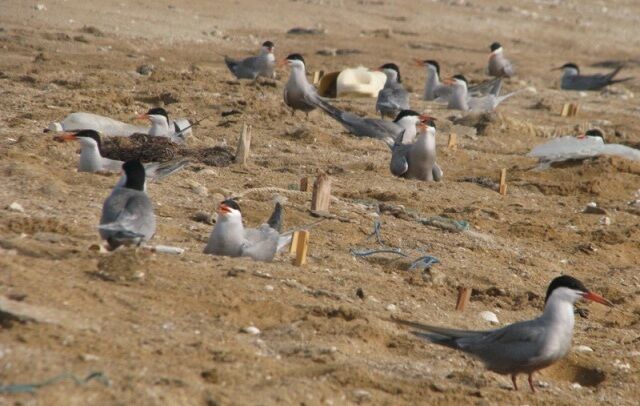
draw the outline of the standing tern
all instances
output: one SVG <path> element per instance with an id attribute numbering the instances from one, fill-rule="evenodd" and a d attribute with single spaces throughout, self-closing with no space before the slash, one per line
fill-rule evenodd
<path id="1" fill-rule="evenodd" d="M 387 76 L 385 84 L 378 94 L 376 105 L 376 111 L 380 113 L 383 120 L 386 116 L 395 117 L 402 110 L 406 110 L 410 109 L 409 102 L 409 94 L 403 86 L 398 66 L 393 63 L 388 63 L 381 66 L 378 70 L 382 71 Z"/>
<path id="2" fill-rule="evenodd" d="M 534 372 L 549 366 L 563 358 L 570 349 L 575 321 L 574 314 L 574 305 L 579 299 L 589 300 L 609 306 L 614 305 L 601 296 L 588 290 L 582 282 L 570 276 L 564 275 L 554 279 L 548 287 L 543 314 L 537 318 L 512 324 L 502 328 L 485 331 L 458 330 L 395 319 L 393 321 L 417 329 L 414 334 L 433 343 L 460 350 L 479 358 L 489 370 L 501 374 L 510 375 L 515 390 L 517 390 L 517 374 L 528 373 L 528 380 L 531 390 L 535 392 L 532 376 Z"/>
<path id="3" fill-rule="evenodd" d="M 74 133 L 67 133 L 54 137 L 59 141 L 68 141 L 75 140 L 79 142 L 81 146 L 80 158 L 78 164 L 78 172 L 120 172 L 123 164 L 122 161 L 102 157 L 101 152 L 101 139 L 99 133 L 93 130 L 82 130 Z M 148 179 L 159 180 L 184 168 L 190 162 L 186 159 L 177 159 L 163 163 L 153 162 L 143 165 Z M 123 177 L 120 182 L 125 182 Z"/>
<path id="4" fill-rule="evenodd" d="M 537 169 L 546 169 L 553 163 L 573 160 L 578 161 L 602 155 L 617 156 L 627 159 L 636 161 L 640 161 L 640 150 L 635 149 L 624 145 L 616 144 L 605 144 L 603 131 L 595 127 L 576 137 L 570 136 L 559 137 L 532 149 L 528 156 L 538 158 L 540 163 Z"/>
<path id="5" fill-rule="evenodd" d="M 476 97 L 468 95 L 468 80 L 462 75 L 456 75 L 446 82 L 450 83 L 453 89 L 447 108 L 473 112 L 491 112 L 502 102 L 520 91 L 520 90 L 501 96 L 490 94 L 483 96 Z"/>
<path id="6" fill-rule="evenodd" d="M 423 99 L 429 101 L 435 100 L 441 102 L 447 103 L 453 92 L 452 86 L 444 84 L 440 80 L 440 66 L 438 62 L 434 60 L 423 60 L 415 59 L 416 63 L 420 66 L 425 66 L 427 73 L 425 87 L 423 95 Z M 483 96 L 489 94 L 498 95 L 501 89 L 501 78 L 496 78 L 491 80 L 469 87 L 467 92 L 472 96 Z"/>
<path id="7" fill-rule="evenodd" d="M 290 55 L 280 64 L 288 64 L 291 68 L 290 76 L 285 86 L 283 95 L 285 104 L 292 109 L 292 117 L 296 110 L 301 110 L 307 114 L 316 108 L 317 102 L 320 98 L 315 87 L 307 81 L 304 57 L 299 54 L 295 53 Z"/>
<path id="8" fill-rule="evenodd" d="M 563 73 L 561 79 L 561 89 L 568 90 L 577 90 L 582 91 L 595 90 L 599 90 L 609 85 L 624 82 L 633 79 L 632 77 L 628 77 L 620 79 L 613 79 L 619 73 L 623 66 L 618 67 L 612 71 L 606 74 L 581 75 L 579 67 L 574 63 L 567 63 L 557 68 L 552 69 L 555 70 L 562 70 Z"/>
<path id="9" fill-rule="evenodd" d="M 508 78 L 514 76 L 514 70 L 512 65 L 510 61 L 504 56 L 503 49 L 500 43 L 495 42 L 490 45 L 491 54 L 490 54 L 488 64 L 487 71 L 490 76 L 499 77 L 499 78 L 506 77 Z"/>
<path id="10" fill-rule="evenodd" d="M 144 190 L 145 182 L 145 169 L 138 159 L 125 162 L 122 166 L 126 180 L 123 186 L 116 185 L 103 205 L 102 215 L 100 220 L 99 233 L 102 239 L 106 240 L 111 250 L 115 249 L 122 245 L 138 245 L 152 238 L 155 233 L 156 225 L 152 202 Z"/>
<path id="11" fill-rule="evenodd" d="M 211 233 L 207 244 L 204 250 L 206 254 L 235 257 L 249 257 L 254 260 L 268 262 L 272 261 L 278 250 L 284 246 L 291 238 L 290 234 L 284 235 L 280 234 L 283 218 L 283 209 L 280 203 L 276 203 L 274 210 L 268 222 L 255 229 L 247 228 L 243 226 L 241 210 L 236 201 L 229 199 L 220 203 L 217 210 L 218 214 L 218 219 Z"/>
<path id="12" fill-rule="evenodd" d="M 274 43 L 270 41 L 265 41 L 261 46 L 259 54 L 242 60 L 233 59 L 225 56 L 225 62 L 230 71 L 235 75 L 237 79 L 250 79 L 255 81 L 259 77 L 263 77 L 271 79 L 275 79 L 275 70 L 276 60 L 273 52 L 275 47 Z"/>
<path id="13" fill-rule="evenodd" d="M 186 141 L 186 137 L 191 131 L 191 125 L 187 120 L 181 119 L 174 121 L 170 120 L 167 112 L 164 108 L 156 107 L 157 108 L 152 108 L 145 113 L 137 117 L 139 119 L 148 119 L 151 123 L 151 127 L 148 131 L 148 135 L 154 137 L 165 137 L 170 139 L 176 143 L 183 143 Z"/>
<path id="14" fill-rule="evenodd" d="M 396 140 L 396 144 L 392 148 L 392 154 L 390 164 L 390 170 L 393 175 L 410 179 L 417 179 L 425 181 L 439 181 L 443 178 L 443 173 L 441 169 L 436 163 L 436 129 L 434 119 L 428 116 L 420 116 L 420 120 L 416 125 L 420 131 L 414 141 L 405 140 L 405 134 L 403 134 Z"/>

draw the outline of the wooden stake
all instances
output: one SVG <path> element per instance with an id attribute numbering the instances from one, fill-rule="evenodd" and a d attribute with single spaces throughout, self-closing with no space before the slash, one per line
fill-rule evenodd
<path id="1" fill-rule="evenodd" d="M 235 162 L 244 165 L 248 162 L 250 152 L 251 134 L 251 126 L 245 123 L 243 126 L 241 135 L 239 140 L 235 158 Z"/>
<path id="2" fill-rule="evenodd" d="M 457 149 L 457 137 L 455 133 L 450 133 L 447 147 L 454 150 Z"/>
<path id="3" fill-rule="evenodd" d="M 328 175 L 323 173 L 318 176 L 315 181 L 313 186 L 313 190 L 311 206 L 311 211 L 329 212 L 329 207 L 331 191 L 331 180 Z"/>
<path id="4" fill-rule="evenodd" d="M 309 230 L 298 231 L 298 235 L 296 247 L 296 257 L 294 261 L 294 265 L 299 266 L 306 264 L 307 254 L 308 250 L 309 236 Z"/>
<path id="5" fill-rule="evenodd" d="M 300 191 L 304 192 L 308 192 L 309 190 L 309 179 L 308 177 L 304 177 L 300 179 Z"/>
<path id="6" fill-rule="evenodd" d="M 569 114 L 571 116 L 576 116 L 578 113 L 579 109 L 579 105 L 577 104 L 571 104 L 571 106 Z"/>
<path id="7" fill-rule="evenodd" d="M 322 70 L 320 71 L 316 71 L 314 72 L 313 81 L 312 83 L 315 85 L 319 85 L 317 84 L 321 81 L 320 80 L 324 74 L 324 71 Z"/>
<path id="8" fill-rule="evenodd" d="M 502 195 L 506 195 L 507 186 L 506 181 L 507 168 L 504 168 L 502 170 L 501 168 L 500 180 L 499 189 L 499 193 Z"/>
<path id="9" fill-rule="evenodd" d="M 458 311 L 464 311 L 466 307 L 469 302 L 471 296 L 471 292 L 472 292 L 470 288 L 463 287 L 459 287 L 458 290 L 458 296 L 457 300 L 456 309 Z"/>
<path id="10" fill-rule="evenodd" d="M 299 236 L 299 231 L 294 231 L 292 235 L 292 237 L 289 249 L 289 253 L 292 254 L 296 254 L 297 247 Z"/>
<path id="11" fill-rule="evenodd" d="M 579 105 L 574 103 L 565 103 L 563 106 L 561 113 L 561 116 L 566 117 L 572 117 L 577 115 L 579 110 Z"/>

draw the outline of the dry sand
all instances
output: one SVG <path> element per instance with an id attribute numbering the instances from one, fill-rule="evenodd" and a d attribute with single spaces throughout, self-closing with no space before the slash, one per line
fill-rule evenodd
<path id="1" fill-rule="evenodd" d="M 637 404 L 640 366 L 639 303 L 640 208 L 627 203 L 639 197 L 640 164 L 607 157 L 538 173 L 525 153 L 554 133 L 572 134 L 575 126 L 601 125 L 611 141 L 639 145 L 638 81 L 584 96 L 558 90 L 558 73 L 549 69 L 571 60 L 594 72 L 602 62 L 628 62 L 624 74 L 640 76 L 640 4 L 636 1 L 523 1 L 509 7 L 492 0 L 457 1 L 323 0 L 283 1 L 47 1 L 3 1 L 0 5 L 0 286 L 0 384 L 38 382 L 66 371 L 81 376 L 101 370 L 111 383 L 109 387 L 95 381 L 81 387 L 67 381 L 43 388 L 36 394 L 0 394 L 0 404 L 391 404 Z M 41 128 L 73 111 L 88 111 L 127 120 L 164 100 L 171 115 L 204 120 L 189 141 L 190 149 L 236 143 L 243 121 L 254 126 L 250 166 L 210 167 L 201 163 L 148 188 L 160 223 L 153 243 L 184 247 L 182 257 L 122 250 L 108 256 L 88 249 L 99 240 L 96 228 L 102 203 L 117 177 L 75 172 L 78 145 L 55 143 Z M 278 56 L 302 51 L 311 71 L 397 61 L 418 110 L 428 110 L 441 119 L 438 159 L 445 172 L 445 181 L 432 184 L 394 179 L 389 173 L 387 147 L 371 140 L 357 140 L 319 112 L 292 118 L 282 103 L 283 70 L 275 86 L 233 82 L 220 55 L 249 56 L 265 38 L 276 42 Z M 407 330 L 385 321 L 391 315 L 430 323 L 484 329 L 492 327 L 477 315 L 485 309 L 496 312 L 502 325 L 539 314 L 548 282 L 560 273 L 572 274 L 616 303 L 616 311 L 591 304 L 589 319 L 577 318 L 573 344 L 592 347 L 593 353 L 571 353 L 565 360 L 535 376 L 544 386 L 533 396 L 521 376 L 519 393 L 511 390 L 509 378 L 487 372 L 473 358 L 417 340 Z M 212 226 L 192 219 L 198 211 L 212 213 L 220 196 L 265 187 L 284 189 L 287 228 L 309 223 L 308 194 L 292 190 L 302 176 L 314 176 L 320 169 L 333 176 L 334 218 L 312 230 L 309 265 L 295 268 L 285 254 L 272 264 L 206 256 L 201 253 Z M 462 73 L 481 81 L 489 43 L 500 39 L 519 74 L 505 85 L 508 90 L 532 87 L 498 108 L 498 118 L 477 138 L 459 126 L 459 149 L 446 150 L 452 112 L 419 100 L 425 72 L 411 65 L 412 58 L 438 58 L 445 74 Z M 399 247 L 417 257 L 423 251 L 441 259 L 431 274 L 407 270 L 408 262 L 390 254 L 354 260 L 350 247 L 375 247 L 375 241 L 366 239 L 381 204 L 382 235 L 387 245 Z M 398 204 L 425 217 L 438 215 L 471 222 L 471 232 L 454 233 L 420 224 L 399 212 Z M 274 192 L 247 193 L 241 201 L 247 224 L 256 225 L 269 216 Z M 507 197 L 488 188 L 461 180 L 467 177 L 497 178 L 501 167 L 510 170 Z M 336 104 L 364 114 L 374 115 L 374 100 L 348 99 Z M 454 312 L 458 286 L 474 287 L 467 311 Z M 285 31 L 296 26 L 324 28 L 326 33 L 314 36 L 290 36 Z M 325 48 L 356 48 L 361 53 L 331 58 L 315 54 Z M 580 213 L 591 200 L 606 210 L 611 225 L 601 224 L 602 215 Z M 580 102 L 579 116 L 565 119 L 557 114 L 565 102 Z M 146 63 L 155 66 L 152 76 L 137 75 L 136 68 Z M 24 213 L 4 209 L 15 201 L 24 207 Z M 259 328 L 259 336 L 240 332 L 247 325 Z M 18 321 L 11 314 L 31 315 L 36 320 Z M 222 113 L 235 109 L 241 114 L 222 117 Z"/>

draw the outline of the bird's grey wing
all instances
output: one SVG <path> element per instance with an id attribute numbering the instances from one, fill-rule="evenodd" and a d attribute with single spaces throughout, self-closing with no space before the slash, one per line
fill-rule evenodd
<path id="1" fill-rule="evenodd" d="M 102 171 L 111 172 L 121 172 L 123 163 L 122 161 L 114 160 L 107 158 L 102 157 L 101 162 L 101 169 Z"/>
<path id="2" fill-rule="evenodd" d="M 391 158 L 390 163 L 390 170 L 393 175 L 400 177 L 404 175 L 408 171 L 409 167 L 407 156 L 411 148 L 411 145 L 397 144 L 393 146 Z"/>
<path id="3" fill-rule="evenodd" d="M 469 110 L 473 112 L 489 112 L 494 110 L 498 103 L 496 97 L 492 95 L 488 95 L 486 96 L 469 98 L 468 102 Z"/>
<path id="4" fill-rule="evenodd" d="M 490 94 L 498 95 L 500 91 L 502 83 L 502 78 L 497 78 L 490 80 L 477 84 L 468 88 L 468 94 L 471 96 L 478 97 Z"/>
<path id="5" fill-rule="evenodd" d="M 433 177 L 435 181 L 441 181 L 443 178 L 443 171 L 439 166 L 437 163 L 434 163 L 432 170 Z"/>
<path id="6" fill-rule="evenodd" d="M 505 76 L 510 77 L 514 75 L 515 71 L 515 70 L 511 62 L 507 59 L 505 59 L 505 63 L 503 67 L 503 72 Z"/>
<path id="7" fill-rule="evenodd" d="M 448 103 L 449 98 L 450 98 L 452 93 L 452 89 L 451 86 L 443 85 L 445 84 L 439 84 L 434 91 L 434 95 L 435 97 L 434 101 L 438 103 Z"/>
<path id="8" fill-rule="evenodd" d="M 236 60 L 229 58 L 225 57 L 225 62 L 234 75 L 239 79 L 255 79 L 257 75 L 260 68 L 259 63 L 258 57 L 250 57 L 243 60 Z"/>
<path id="9" fill-rule="evenodd" d="M 129 236 L 131 238 L 141 238 L 146 241 L 151 238 L 155 232 L 155 217 L 153 213 L 153 208 L 150 199 L 145 195 L 141 193 L 127 196 L 126 191 L 122 198 L 126 198 L 124 205 L 118 204 L 114 205 L 122 207 L 119 213 L 114 206 L 107 208 L 107 199 L 103 212 L 103 218 L 99 227 L 100 230 L 111 237 L 118 236 L 125 239 Z M 117 217 L 113 218 L 116 213 L 117 211 Z"/>
<path id="10" fill-rule="evenodd" d="M 267 224 L 263 224 L 259 229 L 245 229 L 245 240 L 242 245 L 241 250 L 241 256 L 249 257 L 257 261 L 271 261 L 274 257 L 278 247 L 279 233 Z"/>
<path id="11" fill-rule="evenodd" d="M 149 179 L 157 181 L 161 180 L 168 176 L 181 170 L 191 162 L 185 158 L 179 158 L 166 162 L 153 162 L 144 164 L 145 170 L 145 176 Z"/>

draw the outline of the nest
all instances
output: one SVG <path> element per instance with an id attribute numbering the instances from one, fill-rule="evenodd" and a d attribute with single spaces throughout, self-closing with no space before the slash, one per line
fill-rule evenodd
<path id="1" fill-rule="evenodd" d="M 144 162 L 166 162 L 178 158 L 187 158 L 192 162 L 198 162 L 209 166 L 222 167 L 229 166 L 234 160 L 234 154 L 229 148 L 219 146 L 203 148 L 189 148 L 173 143 L 170 139 L 162 137 L 154 137 L 144 134 L 134 134 L 129 137 L 112 137 L 104 140 L 102 147 L 102 155 L 109 158 L 124 161 L 135 159 L 139 159 Z"/>

